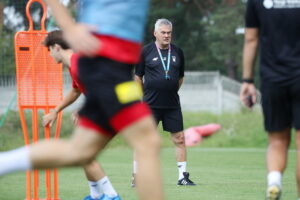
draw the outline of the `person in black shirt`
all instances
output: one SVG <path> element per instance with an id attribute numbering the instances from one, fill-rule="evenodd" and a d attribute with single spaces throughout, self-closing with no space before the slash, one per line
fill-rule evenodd
<path id="1" fill-rule="evenodd" d="M 298 155 L 297 177 L 298 189 L 298 195 L 300 200 L 300 114 L 300 25 L 299 21 L 300 17 L 300 0 L 248 0 L 247 4 L 246 19 L 246 26 L 243 63 L 243 82 L 241 90 L 240 97 L 246 106 L 251 107 L 252 103 L 256 103 L 256 90 L 253 81 L 253 75 L 256 53 L 260 44 L 260 72 L 261 82 L 262 104 L 265 128 L 268 134 L 269 145 L 267 155 L 267 163 L 268 173 L 267 180 L 268 184 L 267 195 L 268 200 L 280 199 L 282 186 L 281 182 L 281 178 L 286 166 L 288 149 L 291 138 L 291 128 L 296 128 L 296 143 Z"/>
<path id="2" fill-rule="evenodd" d="M 182 50 L 171 43 L 172 29 L 172 23 L 166 19 L 157 19 L 155 26 L 154 34 L 156 41 L 144 46 L 142 53 L 141 60 L 136 67 L 135 80 L 143 85 L 144 93 L 143 99 L 151 108 L 158 125 L 158 123 L 162 120 L 163 129 L 171 133 L 172 140 L 176 147 L 176 156 L 179 172 L 178 185 L 195 185 L 189 178 L 189 174 L 186 170 L 186 149 L 183 130 L 183 122 L 178 90 L 183 82 L 184 72 L 184 55 Z M 133 174 L 136 174 L 136 163 L 134 160 L 134 167 Z"/>

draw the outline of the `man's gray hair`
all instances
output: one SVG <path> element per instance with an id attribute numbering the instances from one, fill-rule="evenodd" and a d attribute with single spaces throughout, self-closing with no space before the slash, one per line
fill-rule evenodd
<path id="1" fill-rule="evenodd" d="M 171 26 L 172 29 L 172 24 L 168 19 L 162 18 L 160 19 L 158 19 L 155 24 L 155 31 L 157 31 L 161 25 L 164 25 Z"/>

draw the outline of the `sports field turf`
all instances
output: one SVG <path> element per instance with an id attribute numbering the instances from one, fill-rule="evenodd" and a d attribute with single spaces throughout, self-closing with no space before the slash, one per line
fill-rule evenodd
<path id="1" fill-rule="evenodd" d="M 188 170 L 191 174 L 191 179 L 199 185 L 192 187 L 180 187 L 176 186 L 178 176 L 173 148 L 169 147 L 162 150 L 162 158 L 163 174 L 166 197 L 169 200 L 263 200 L 265 192 L 265 150 L 261 149 L 219 148 L 205 148 L 197 147 L 188 149 Z M 119 192 L 123 200 L 136 200 L 135 194 L 135 190 L 130 187 L 132 161 L 131 150 L 125 147 L 108 149 L 102 156 L 100 160 L 103 164 L 105 170 L 117 191 Z M 59 170 L 59 178 L 60 198 L 63 200 L 81 200 L 84 196 L 88 194 L 88 187 L 82 170 L 77 168 Z M 25 177 L 24 173 L 17 173 L 0 178 L 0 200 L 23 200 L 25 196 Z M 296 200 L 296 190 L 294 174 L 295 160 L 296 152 L 291 150 L 288 166 L 283 179 L 283 200 Z M 43 189 L 41 184 L 41 190 Z"/>

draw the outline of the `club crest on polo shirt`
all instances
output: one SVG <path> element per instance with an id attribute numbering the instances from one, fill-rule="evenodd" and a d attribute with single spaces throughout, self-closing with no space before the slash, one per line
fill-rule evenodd
<path id="1" fill-rule="evenodd" d="M 173 63 L 174 62 L 176 62 L 176 56 L 172 56 Z"/>
<path id="2" fill-rule="evenodd" d="M 263 3 L 264 7 L 267 9 L 272 9 L 272 8 L 276 9 L 280 9 L 295 8 L 300 8 L 300 0 L 264 0 Z"/>

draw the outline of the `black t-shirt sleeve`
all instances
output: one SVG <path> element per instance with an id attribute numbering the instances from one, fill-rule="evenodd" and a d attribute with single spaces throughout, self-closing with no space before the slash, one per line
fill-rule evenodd
<path id="1" fill-rule="evenodd" d="M 245 18 L 245 22 L 246 28 L 259 28 L 260 26 L 260 24 L 257 12 L 257 7 L 255 5 L 255 1 L 257 0 L 248 0 L 247 3 L 246 13 Z"/>
<path id="2" fill-rule="evenodd" d="M 145 73 L 145 55 L 144 55 L 145 53 L 143 49 L 140 59 L 140 62 L 136 65 L 135 70 L 135 75 L 140 76 L 138 77 L 143 77 Z"/>
<path id="3" fill-rule="evenodd" d="M 185 64 L 185 60 L 183 51 L 179 48 L 178 54 L 179 54 L 180 65 L 179 74 L 180 77 L 184 77 Z"/>

